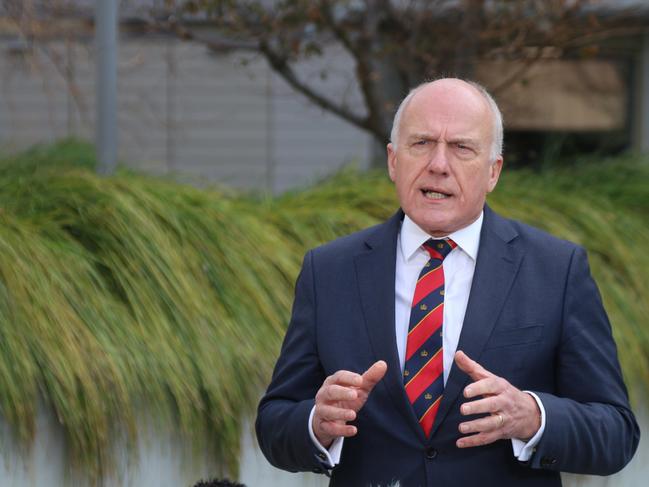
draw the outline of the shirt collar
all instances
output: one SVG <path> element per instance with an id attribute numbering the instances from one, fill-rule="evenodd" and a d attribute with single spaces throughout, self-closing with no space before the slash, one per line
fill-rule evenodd
<path id="1" fill-rule="evenodd" d="M 401 227 L 400 236 L 400 245 L 402 254 L 407 262 L 414 256 L 416 252 L 431 236 L 423 230 L 406 215 L 405 216 Z M 480 239 L 480 235 L 484 214 L 482 211 L 479 216 L 474 222 L 467 226 L 446 236 L 451 239 L 470 257 L 476 262 Z"/>

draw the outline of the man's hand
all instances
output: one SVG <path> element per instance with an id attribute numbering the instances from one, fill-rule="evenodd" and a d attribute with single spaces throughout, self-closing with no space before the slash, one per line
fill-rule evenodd
<path id="1" fill-rule="evenodd" d="M 383 377 L 388 369 L 385 361 L 377 361 L 362 375 L 348 371 L 340 370 L 327 377 L 315 397 L 315 408 L 312 425 L 314 434 L 318 440 L 325 448 L 329 447 L 335 438 L 354 436 L 357 431 L 356 427 L 345 424 L 355 419 L 357 413 L 363 406 L 374 387 Z"/>
<path id="2" fill-rule="evenodd" d="M 541 424 L 540 412 L 537 404 L 533 397 L 511 385 L 508 381 L 489 372 L 462 352 L 458 351 L 455 355 L 455 362 L 459 368 L 469 375 L 474 382 L 468 385 L 464 390 L 464 396 L 469 399 L 479 397 L 480 399 L 464 403 L 459 410 L 463 415 L 488 413 L 491 415 L 476 420 L 460 423 L 459 428 L 461 433 L 470 434 L 457 440 L 456 445 L 461 448 L 485 445 L 500 439 L 509 439 L 514 438 L 526 441 L 535 435 Z"/>

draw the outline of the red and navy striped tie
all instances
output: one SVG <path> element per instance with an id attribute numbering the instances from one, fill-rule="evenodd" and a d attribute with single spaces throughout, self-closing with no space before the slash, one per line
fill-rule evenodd
<path id="1" fill-rule="evenodd" d="M 458 245 L 450 239 L 440 240 L 429 239 L 422 247 L 430 254 L 430 260 L 426 263 L 420 274 L 415 288 L 410 317 L 405 359 L 404 382 L 407 394 L 426 436 L 429 436 L 442 396 L 444 387 L 443 373 L 442 329 L 444 301 L 444 274 L 442 260 Z"/>

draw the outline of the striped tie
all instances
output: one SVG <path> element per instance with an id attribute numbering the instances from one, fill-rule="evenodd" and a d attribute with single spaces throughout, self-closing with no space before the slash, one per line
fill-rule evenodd
<path id="1" fill-rule="evenodd" d="M 450 239 L 442 240 L 429 239 L 422 247 L 430 254 L 430 260 L 426 263 L 420 274 L 415 288 L 410 317 L 405 360 L 404 381 L 406 392 L 426 436 L 429 436 L 441 400 L 444 387 L 443 372 L 442 330 L 444 299 L 444 273 L 442 265 L 443 259 L 458 245 Z"/>

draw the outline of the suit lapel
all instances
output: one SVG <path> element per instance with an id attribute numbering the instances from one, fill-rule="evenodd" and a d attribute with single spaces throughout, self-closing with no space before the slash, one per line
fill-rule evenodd
<path id="1" fill-rule="evenodd" d="M 483 348 L 491 333 L 508 294 L 523 257 L 523 253 L 518 244 L 516 231 L 508 221 L 498 216 L 485 206 L 483 226 L 481 233 L 479 250 L 466 313 L 457 349 L 463 351 L 471 358 L 479 362 Z M 445 388 L 444 393 L 431 435 L 432 437 L 467 382 L 469 377 L 453 364 Z"/>
<path id="2" fill-rule="evenodd" d="M 387 362 L 388 367 L 386 375 L 382 381 L 395 405 L 396 409 L 402 412 L 411 426 L 423 440 L 424 436 L 411 407 L 404 389 L 396 344 L 395 319 L 395 278 L 397 238 L 404 212 L 399 211 L 383 225 L 379 226 L 366 240 L 367 250 L 355 256 L 355 265 L 359 290 L 366 328 L 375 357 Z"/>

